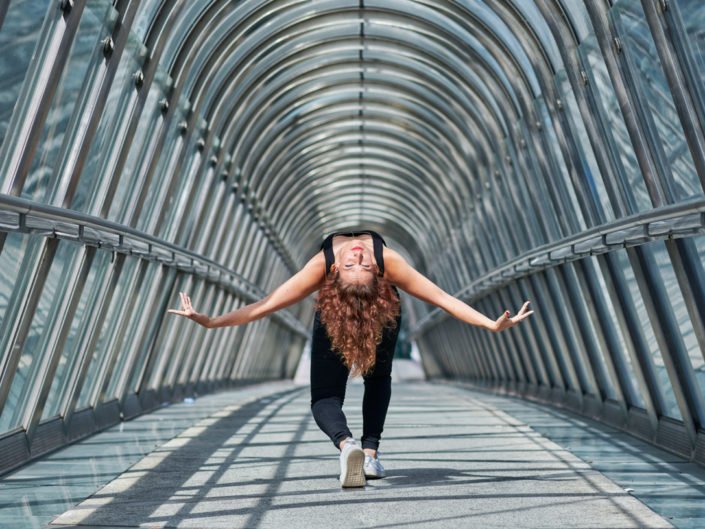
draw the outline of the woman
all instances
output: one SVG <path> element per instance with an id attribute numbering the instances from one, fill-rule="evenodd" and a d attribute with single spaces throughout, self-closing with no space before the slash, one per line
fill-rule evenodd
<path id="1" fill-rule="evenodd" d="M 388 248 L 381 237 L 373 231 L 355 233 L 335 233 L 326 238 L 319 252 L 297 273 L 263 299 L 223 315 L 211 318 L 194 310 L 187 294 L 180 293 L 182 309 L 168 312 L 187 317 L 208 328 L 238 325 L 253 321 L 291 305 L 318 291 L 311 352 L 311 405 L 313 416 L 321 430 L 328 435 L 340 452 L 341 482 L 343 487 L 365 486 L 366 478 L 382 478 L 387 474 L 376 456 L 391 395 L 391 366 L 401 318 L 400 304 L 396 287 L 422 300 L 442 308 L 461 321 L 497 332 L 515 325 L 533 313 L 526 302 L 513 318 L 508 311 L 496 320 L 492 320 L 443 290 L 414 269 L 396 252 Z M 342 410 L 347 379 L 351 371 L 353 375 L 362 374 L 365 384 L 363 403 L 363 434 L 360 445 L 353 439 Z"/>

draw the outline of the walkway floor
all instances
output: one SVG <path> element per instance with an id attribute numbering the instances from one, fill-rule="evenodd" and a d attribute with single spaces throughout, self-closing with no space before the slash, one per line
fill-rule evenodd
<path id="1" fill-rule="evenodd" d="M 518 400 L 473 392 L 458 386 L 421 383 L 395 384 L 381 454 L 389 477 L 369 483 L 364 489 L 342 490 L 339 485 L 337 452 L 312 421 L 308 405 L 308 389 L 284 382 L 242 388 L 167 407 L 122 424 L 62 450 L 0 478 L 0 529 L 79 527 L 88 528 L 320 528 L 340 527 L 627 528 L 705 527 L 705 470 L 608 428 L 570 414 Z M 353 431 L 359 434 L 361 385 L 350 385 L 346 409 Z"/>

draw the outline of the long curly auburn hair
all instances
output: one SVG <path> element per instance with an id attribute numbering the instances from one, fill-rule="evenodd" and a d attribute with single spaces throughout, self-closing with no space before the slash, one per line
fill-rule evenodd
<path id="1" fill-rule="evenodd" d="M 321 321 L 325 326 L 333 347 L 342 357 L 347 368 L 351 370 L 352 376 L 367 374 L 374 366 L 376 357 L 376 347 L 382 340 L 382 336 L 384 328 L 393 328 L 400 313 L 400 300 L 388 281 L 374 273 L 371 281 L 366 284 L 346 283 L 341 280 L 338 273 L 335 269 L 328 276 L 316 299 L 316 307 L 320 312 Z"/>

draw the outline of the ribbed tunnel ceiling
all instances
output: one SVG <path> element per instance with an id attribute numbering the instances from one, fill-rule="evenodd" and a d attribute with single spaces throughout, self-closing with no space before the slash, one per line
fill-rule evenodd
<path id="1" fill-rule="evenodd" d="M 237 381 L 292 378 L 310 336 L 313 296 L 254 323 L 211 331 L 168 313 L 184 291 L 203 314 L 220 314 L 264 297 L 308 261 L 327 232 L 373 228 L 444 290 L 492 317 L 530 300 L 537 313 L 515 330 L 497 334 L 447 318 L 445 311 L 404 295 L 403 355 L 415 342 L 426 376 L 461 379 L 568 407 L 698 461 L 705 461 L 705 302 L 705 111 L 702 1 L 580 0 L 355 1 L 167 0 L 15 0 L 0 3 L 0 44 L 3 73 L 0 108 L 0 450 L 0 470 L 184 395 L 212 391 Z"/>
<path id="2" fill-rule="evenodd" d="M 190 129 L 201 128 L 206 141 L 217 148 L 217 167 L 276 237 L 297 265 L 311 255 L 318 241 L 313 235 L 361 227 L 376 228 L 405 251 L 421 269 L 433 268 L 424 256 L 438 255 L 448 244 L 454 232 L 473 215 L 491 223 L 496 206 L 495 182 L 508 169 L 504 144 L 541 90 L 533 69 L 550 69 L 524 15 L 510 2 L 416 2 L 387 0 L 351 2 L 233 1 L 154 3 L 157 10 L 145 41 L 168 70 L 176 92 L 169 99 L 179 99 Z M 522 45 L 532 47 L 534 57 L 528 57 Z"/>

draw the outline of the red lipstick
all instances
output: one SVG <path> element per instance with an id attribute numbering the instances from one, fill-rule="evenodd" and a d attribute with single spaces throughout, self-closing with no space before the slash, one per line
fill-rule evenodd
<path id="1" fill-rule="evenodd" d="M 356 247 L 351 248 L 352 251 L 357 250 L 363 250 L 363 248 L 359 246 L 354 246 Z"/>

